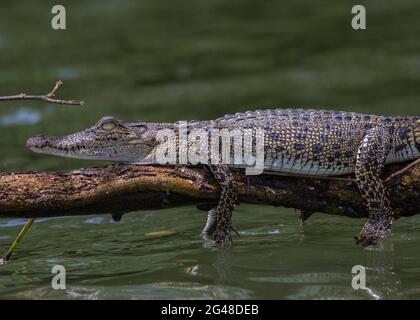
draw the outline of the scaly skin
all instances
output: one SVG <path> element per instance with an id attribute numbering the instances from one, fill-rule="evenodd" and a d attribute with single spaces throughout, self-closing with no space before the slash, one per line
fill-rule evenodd
<path id="1" fill-rule="evenodd" d="M 305 175 L 321 175 L 328 176 L 355 173 L 357 183 L 370 215 L 357 240 L 364 246 L 374 243 L 385 234 L 390 227 L 394 217 L 387 191 L 381 179 L 382 170 L 385 164 L 393 162 L 402 162 L 420 157 L 420 117 L 390 117 L 344 112 L 291 109 L 276 109 L 233 114 L 209 121 L 188 121 L 188 135 L 198 128 L 212 134 L 213 130 L 225 130 L 229 134 L 244 136 L 244 146 L 255 145 L 258 140 L 259 129 L 263 129 L 264 159 L 264 170 L 269 173 L 274 171 Z M 247 167 L 244 159 L 236 163 L 223 163 L 222 148 L 213 149 L 209 147 L 211 140 L 190 141 L 184 144 L 180 143 L 178 131 L 178 123 L 156 123 L 136 122 L 128 123 L 109 117 L 104 117 L 94 126 L 83 131 L 63 137 L 51 137 L 37 136 L 28 140 L 27 145 L 33 150 L 37 152 L 77 158 L 107 160 L 121 162 L 144 164 L 157 164 L 158 148 L 162 141 L 157 139 L 157 131 L 164 129 L 172 129 L 176 134 L 172 145 L 179 154 L 186 154 L 194 148 L 201 147 L 208 152 L 204 164 L 208 165 L 222 190 L 219 204 L 209 212 L 208 219 L 203 233 L 208 236 L 215 230 L 214 237 L 218 243 L 223 243 L 234 230 L 231 217 L 236 200 L 235 183 L 230 172 L 229 167 Z M 234 156 L 233 146 L 227 153 L 231 161 Z M 217 158 L 219 163 L 210 162 Z"/>

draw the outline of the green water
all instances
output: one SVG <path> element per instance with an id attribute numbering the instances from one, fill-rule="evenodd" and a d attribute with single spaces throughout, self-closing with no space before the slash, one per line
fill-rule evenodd
<path id="1" fill-rule="evenodd" d="M 90 126 L 103 116 L 110 115 L 126 120 L 168 121 L 212 118 L 226 113 L 275 106 L 328 108 L 394 115 L 419 115 L 420 95 L 420 24 L 418 17 L 420 6 L 415 0 L 363 1 L 367 11 L 367 30 L 355 31 L 350 27 L 352 1 L 227 1 L 223 0 L 201 1 L 104 1 L 60 1 L 67 8 L 67 31 L 54 31 L 50 27 L 52 1 L 0 1 L 0 96 L 19 92 L 46 93 L 58 78 L 66 81 L 59 93 L 61 97 L 86 100 L 87 108 L 48 105 L 38 102 L 2 102 L 0 109 L 0 171 L 63 170 L 104 163 L 72 160 L 34 154 L 25 148 L 25 140 L 34 134 L 60 135 Z M 137 212 L 126 215 L 120 223 L 112 222 L 110 216 L 88 216 L 38 220 L 20 245 L 11 263 L 0 267 L 0 298 L 138 299 L 159 298 L 248 298 L 331 299 L 420 298 L 420 237 L 419 216 L 396 220 L 391 235 L 384 241 L 382 250 L 361 250 L 352 241 L 365 221 L 317 214 L 299 228 L 295 210 L 242 204 L 236 209 L 234 218 L 241 235 L 228 250 L 220 252 L 201 239 L 199 235 L 206 215 L 192 207 L 151 212 Z M 22 220 L 0 219 L 0 251 L 5 251 L 22 225 Z M 367 268 L 367 290 L 355 290 L 351 288 L 352 266 L 361 264 Z M 64 265 L 67 273 L 67 290 L 51 289 L 52 265 Z"/>

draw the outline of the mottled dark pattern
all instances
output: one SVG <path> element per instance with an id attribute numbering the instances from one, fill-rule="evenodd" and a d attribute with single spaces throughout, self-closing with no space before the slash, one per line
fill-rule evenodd
<path id="1" fill-rule="evenodd" d="M 379 125 L 383 126 L 390 134 L 389 147 L 386 157 L 386 163 L 404 161 L 418 157 L 419 153 L 414 142 L 414 133 L 418 125 L 419 117 L 390 117 L 367 115 L 349 112 L 324 111 L 297 109 L 273 109 L 227 115 L 211 122 L 212 127 L 221 129 L 225 128 L 242 130 L 246 128 L 262 128 L 265 132 L 265 139 L 266 170 L 315 175 L 338 175 L 352 173 L 355 169 L 358 148 L 367 131 L 372 127 Z"/>
<path id="2" fill-rule="evenodd" d="M 220 201 L 216 208 L 210 210 L 208 218 L 203 234 L 208 236 L 214 232 L 215 241 L 222 244 L 234 229 L 232 222 L 232 213 L 236 200 L 236 188 L 229 167 L 246 168 L 245 156 L 238 163 L 234 163 L 234 143 L 230 143 L 227 151 L 219 146 L 215 148 L 210 147 L 213 131 L 226 131 L 231 135 L 243 137 L 244 142 L 240 151 L 251 150 L 254 157 L 256 141 L 263 141 L 264 158 L 264 169 L 267 173 L 275 171 L 303 175 L 328 176 L 355 173 L 360 192 L 371 214 L 357 241 L 363 245 L 368 245 L 384 235 L 391 225 L 394 217 L 386 188 L 381 179 L 382 169 L 386 163 L 406 161 L 420 157 L 420 117 L 388 117 L 337 111 L 293 109 L 274 109 L 232 114 L 213 120 L 188 122 L 187 132 L 192 133 L 195 128 L 209 134 L 208 140 L 195 139 L 181 144 L 179 140 L 178 123 L 165 123 L 125 122 L 109 117 L 104 118 L 91 128 L 64 137 L 35 137 L 28 140 L 28 144 L 34 151 L 72 157 L 144 164 L 157 164 L 156 151 L 161 142 L 157 141 L 157 133 L 163 129 L 170 129 L 176 132 L 175 142 L 170 142 L 179 156 L 204 150 L 205 156 L 202 163 L 209 166 L 221 189 Z M 228 161 L 224 163 L 223 156 L 226 152 Z M 218 142 L 224 139 L 217 137 Z"/>
<path id="3" fill-rule="evenodd" d="M 214 223 L 215 227 L 214 240 L 222 245 L 227 237 L 231 241 L 231 233 L 232 231 L 236 232 L 235 228 L 232 222 L 232 212 L 237 199 L 236 185 L 230 170 L 224 165 L 211 165 L 210 168 L 215 178 L 218 182 L 222 190 L 218 205 L 214 208 L 210 210 L 205 228 L 203 231 L 203 235 L 208 235 L 210 230 L 214 230 Z"/>
<path id="4" fill-rule="evenodd" d="M 373 127 L 367 131 L 358 149 L 355 174 L 358 186 L 361 194 L 370 213 L 370 215 L 357 240 L 357 242 L 365 246 L 370 244 L 384 235 L 386 231 L 390 228 L 394 217 L 389 198 L 388 192 L 381 178 L 381 174 L 385 163 L 386 157 L 389 152 L 389 142 L 391 138 L 390 132 L 382 125 L 378 125 Z"/>
<path id="5" fill-rule="evenodd" d="M 264 141 L 265 163 L 265 170 L 307 175 L 337 175 L 355 173 L 360 192 L 370 213 L 369 218 L 356 241 L 364 246 L 373 244 L 390 229 L 394 216 L 386 187 L 381 179 L 382 169 L 386 163 L 405 161 L 419 157 L 420 117 L 389 117 L 369 115 L 347 112 L 323 111 L 296 109 L 277 109 L 275 110 L 265 110 L 227 115 L 211 122 L 210 127 L 219 129 L 242 130 L 248 128 L 263 128 L 265 133 Z M 216 218 L 212 210 L 209 216 L 205 231 L 209 230 L 209 221 L 216 219 L 218 225 L 215 240 L 223 243 L 225 234 L 230 236 L 232 223 L 230 210 L 219 210 L 223 202 L 231 204 L 226 198 L 228 193 L 226 186 L 222 185 L 221 201 L 218 207 L 219 213 Z"/>

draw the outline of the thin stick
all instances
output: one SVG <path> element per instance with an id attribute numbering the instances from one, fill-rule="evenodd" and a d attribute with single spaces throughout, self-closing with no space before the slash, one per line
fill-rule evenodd
<path id="1" fill-rule="evenodd" d="M 406 172 L 416 165 L 416 164 L 420 163 L 420 158 L 419 158 L 414 161 L 401 169 L 395 172 L 388 177 L 386 178 L 385 183 L 387 183 L 392 179 L 397 176 L 399 176 Z"/>
<path id="2" fill-rule="evenodd" d="M 29 95 L 25 93 L 17 94 L 19 95 L 5 96 L 0 96 L 0 101 L 4 101 L 25 100 L 39 100 L 47 102 L 52 104 L 71 105 L 79 105 L 83 107 L 84 105 L 84 101 L 72 100 L 66 100 L 58 99 L 54 98 L 57 91 L 63 83 L 63 81 L 62 80 L 58 80 L 55 85 L 53 89 L 47 94 L 45 95 Z"/>
<path id="3" fill-rule="evenodd" d="M 10 258 L 15 250 L 17 246 L 23 237 L 27 232 L 30 227 L 33 223 L 35 219 L 30 217 L 21 230 L 18 235 L 9 249 L 7 253 L 4 257 L 0 258 L 0 261 L 6 262 L 11 259 Z"/>

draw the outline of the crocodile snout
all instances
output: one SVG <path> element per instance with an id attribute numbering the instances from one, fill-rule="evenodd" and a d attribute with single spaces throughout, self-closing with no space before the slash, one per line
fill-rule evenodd
<path id="1" fill-rule="evenodd" d="M 41 135 L 37 135 L 37 136 L 32 137 L 27 140 L 26 145 L 29 148 L 41 148 L 47 145 L 48 144 L 48 140 L 46 136 Z"/>
<path id="2" fill-rule="evenodd" d="M 26 145 L 29 148 L 34 151 L 41 151 L 45 149 L 53 149 L 63 147 L 61 146 L 60 145 L 60 141 L 61 140 L 56 137 L 50 137 L 41 135 L 37 135 L 37 136 L 32 137 L 27 140 Z"/>
<path id="3" fill-rule="evenodd" d="M 39 153 L 52 154 L 63 155 L 67 154 L 70 150 L 74 151 L 74 148 L 66 145 L 63 145 L 61 137 L 55 137 L 39 135 L 29 138 L 25 145 L 33 151 Z"/>

